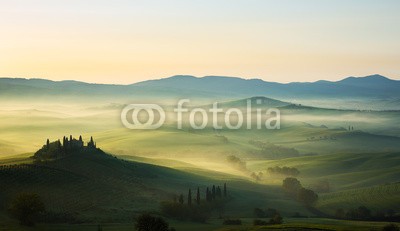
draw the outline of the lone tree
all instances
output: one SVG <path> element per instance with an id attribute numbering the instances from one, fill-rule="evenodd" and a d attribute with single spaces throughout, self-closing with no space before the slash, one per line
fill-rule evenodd
<path id="1" fill-rule="evenodd" d="M 295 178 L 289 177 L 283 180 L 283 184 L 282 186 L 284 190 L 287 194 L 292 195 L 292 196 L 297 195 L 298 191 L 302 188 L 300 181 Z"/>
<path id="2" fill-rule="evenodd" d="M 34 226 L 35 222 L 37 221 L 38 217 L 41 213 L 45 212 L 45 206 L 38 195 L 33 193 L 22 193 L 17 196 L 14 199 L 11 203 L 9 210 L 12 216 L 19 220 L 20 224 L 23 225 L 30 226 Z"/>
<path id="3" fill-rule="evenodd" d="M 298 200 L 305 204 L 307 206 L 311 206 L 315 204 L 315 203 L 318 199 L 318 195 L 313 191 L 309 189 L 301 188 L 300 188 L 298 192 Z"/>

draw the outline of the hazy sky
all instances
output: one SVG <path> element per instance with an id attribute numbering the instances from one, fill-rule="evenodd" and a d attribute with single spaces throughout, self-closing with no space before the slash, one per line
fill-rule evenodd
<path id="1" fill-rule="evenodd" d="M 46 78 L 55 80 L 70 79 L 102 83 L 132 83 L 147 79 L 165 77 L 180 74 L 237 76 L 247 78 L 260 78 L 270 81 L 288 82 L 295 81 L 311 81 L 321 79 L 336 80 L 348 76 L 361 76 L 378 73 L 396 79 L 400 79 L 400 0 L 190 0 L 137 1 L 131 0 L 0 0 L 0 76 L 36 78 Z"/>

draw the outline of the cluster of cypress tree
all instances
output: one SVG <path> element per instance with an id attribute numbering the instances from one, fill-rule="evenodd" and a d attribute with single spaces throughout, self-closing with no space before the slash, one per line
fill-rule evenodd
<path id="1" fill-rule="evenodd" d="M 207 187 L 206 190 L 205 197 L 205 201 L 210 202 L 220 198 L 226 198 L 227 196 L 227 187 L 225 182 L 222 190 L 220 186 L 216 186 L 214 185 L 211 187 Z M 190 189 L 188 190 L 187 199 L 187 204 L 190 206 L 194 203 L 198 205 L 200 204 L 201 198 L 200 188 L 198 186 L 195 199 L 192 195 L 192 190 Z M 179 204 L 184 204 L 184 196 L 185 195 L 181 194 L 178 199 Z"/>
<path id="2" fill-rule="evenodd" d="M 64 136 L 63 139 L 62 147 L 66 150 L 69 149 L 77 149 L 82 148 L 84 147 L 84 143 L 81 135 L 80 135 L 78 140 L 72 137 L 72 135 L 70 135 L 70 138 Z M 87 147 L 90 148 L 96 148 L 96 144 L 93 139 L 93 137 L 91 137 L 89 142 L 87 143 Z"/>
<path id="3" fill-rule="evenodd" d="M 207 188 L 206 191 L 206 200 L 207 202 L 211 202 L 216 199 L 220 198 L 225 197 L 227 196 L 226 185 L 226 183 L 224 183 L 223 190 L 221 190 L 220 186 L 217 186 L 217 188 L 214 184 L 211 188 L 211 191 L 208 186 Z"/>
<path id="4" fill-rule="evenodd" d="M 89 143 L 88 141 L 87 146 L 85 146 L 81 135 L 78 139 L 73 138 L 71 134 L 69 138 L 65 136 L 63 138 L 62 142 L 58 140 L 54 142 L 50 142 L 47 138 L 46 144 L 39 150 L 35 153 L 34 158 L 37 160 L 41 160 L 52 159 L 60 157 L 71 153 L 80 152 L 85 150 L 88 149 L 93 150 L 91 149 L 96 149 L 96 144 L 93 139 L 93 137 L 91 137 Z"/>
<path id="5" fill-rule="evenodd" d="M 161 210 L 164 215 L 168 217 L 180 220 L 190 220 L 196 222 L 205 222 L 211 215 L 214 210 L 221 216 L 223 215 L 225 203 L 229 201 L 225 199 L 228 197 L 226 184 L 222 187 L 213 185 L 212 187 L 206 187 L 205 193 L 201 193 L 199 186 L 196 190 L 188 189 L 187 197 L 181 194 L 177 197 L 175 197 L 173 202 L 161 202 Z"/>

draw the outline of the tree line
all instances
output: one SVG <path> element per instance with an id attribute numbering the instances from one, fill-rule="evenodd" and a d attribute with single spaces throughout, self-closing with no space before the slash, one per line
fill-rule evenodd
<path id="1" fill-rule="evenodd" d="M 374 213 L 368 208 L 362 205 L 356 208 L 351 208 L 346 210 L 341 208 L 337 209 L 334 215 L 335 218 L 340 219 L 353 220 L 374 221 L 384 221 L 399 222 L 400 220 L 400 216 L 396 214 L 396 213 L 393 209 L 389 209 L 385 211 L 377 211 Z"/>
<path id="2" fill-rule="evenodd" d="M 279 175 L 292 176 L 296 176 L 300 174 L 300 172 L 297 168 L 284 166 L 282 167 L 276 166 L 274 167 L 270 167 L 267 169 L 269 173 L 269 174 L 274 175 Z"/>

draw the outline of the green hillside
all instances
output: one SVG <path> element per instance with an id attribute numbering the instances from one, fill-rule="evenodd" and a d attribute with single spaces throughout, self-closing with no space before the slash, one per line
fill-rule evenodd
<path id="1" fill-rule="evenodd" d="M 385 184 L 366 188 L 362 188 L 322 194 L 321 195 L 317 205 L 318 208 L 326 212 L 334 215 L 337 209 L 353 209 L 363 205 L 366 206 L 373 211 L 386 212 L 389 208 L 395 211 L 399 211 L 400 207 L 400 183 L 395 183 L 391 184 Z"/>
<path id="2" fill-rule="evenodd" d="M 317 156 L 309 156 L 279 160 L 268 160 L 270 161 L 260 160 L 248 161 L 248 168 L 254 171 L 265 171 L 268 167 L 283 166 L 296 167 L 300 172 L 298 178 L 302 180 L 306 185 L 310 185 L 321 180 L 326 180 L 330 182 L 332 192 L 348 189 L 354 189 L 362 187 L 368 187 L 381 184 L 397 182 L 400 177 L 400 167 L 398 163 L 400 162 L 400 153 L 364 153 L 360 154 L 344 153 L 342 154 L 336 154 Z M 270 181 L 275 179 L 266 179 Z"/>

